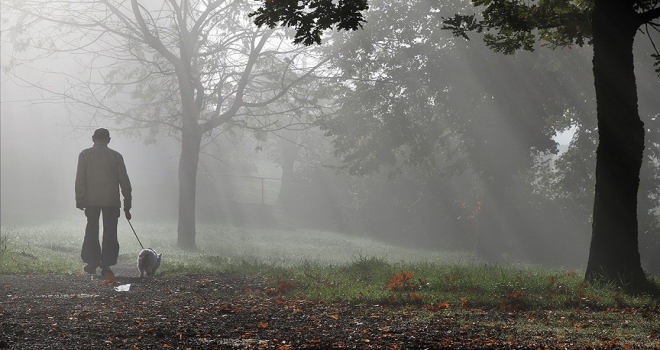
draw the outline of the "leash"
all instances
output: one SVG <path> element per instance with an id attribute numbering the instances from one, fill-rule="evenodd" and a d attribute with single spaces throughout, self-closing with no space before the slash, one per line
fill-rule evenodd
<path id="1" fill-rule="evenodd" d="M 144 247 L 139 239 L 139 238 L 130 221 L 130 220 L 127 219 L 128 222 L 134 234 L 140 245 L 143 250 L 144 248 Z"/>

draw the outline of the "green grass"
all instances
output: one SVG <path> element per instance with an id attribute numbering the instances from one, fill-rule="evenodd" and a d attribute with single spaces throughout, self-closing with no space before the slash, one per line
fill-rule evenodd
<path id="1" fill-rule="evenodd" d="M 481 263 L 468 253 L 420 251 L 395 247 L 375 241 L 327 231 L 246 229 L 227 226 L 198 225 L 197 243 L 200 251 L 193 253 L 176 248 L 176 225 L 171 223 L 146 223 L 134 221 L 134 226 L 144 245 L 155 248 L 165 256 L 158 276 L 232 274 L 264 277 L 268 284 L 265 290 L 254 294 L 254 298 L 282 298 L 286 302 L 313 300 L 323 303 L 339 302 L 343 305 L 365 305 L 393 318 L 424 324 L 446 325 L 467 334 L 481 334 L 503 338 L 548 339 L 558 347 L 615 348 L 651 348 L 659 346 L 660 325 L 657 321 L 660 309 L 658 296 L 626 294 L 613 286 L 593 286 L 583 283 L 583 271 L 553 270 L 530 266 L 489 265 Z M 0 281 L 3 274 L 81 274 L 79 252 L 85 221 L 79 220 L 56 222 L 49 225 L 24 227 L 2 227 L 0 238 Z M 119 228 L 119 238 L 121 246 L 120 264 L 134 264 L 135 255 L 140 248 L 128 224 L 122 221 Z"/>
<path id="2" fill-rule="evenodd" d="M 430 309 L 453 308 L 466 308 L 535 309 L 585 308 L 595 310 L 601 310 L 612 307 L 657 307 L 658 301 L 649 296 L 630 296 L 610 286 L 593 287 L 584 283 L 580 273 L 573 271 L 555 271 L 538 268 L 520 268 L 486 265 L 440 265 L 420 263 L 410 264 L 391 264 L 373 259 L 375 261 L 360 261 L 335 269 L 312 269 L 289 278 L 300 286 L 298 292 L 304 297 L 329 301 L 348 300 L 352 302 L 403 305 L 423 305 Z"/>
<path id="3" fill-rule="evenodd" d="M 341 301 L 362 304 L 414 305 L 434 310 L 446 308 L 457 309 L 480 308 L 517 309 L 579 309 L 602 310 L 610 308 L 658 308 L 658 299 L 650 296 L 629 295 L 611 286 L 596 287 L 584 284 L 581 271 L 550 270 L 537 267 L 488 265 L 480 263 L 469 253 L 421 251 L 391 246 L 377 241 L 327 231 L 301 230 L 249 229 L 218 225 L 198 225 L 197 243 L 200 251 L 193 253 L 176 248 L 176 225 L 172 223 L 145 223 L 133 221 L 133 225 L 143 244 L 165 254 L 159 275 L 224 273 L 262 276 L 268 279 L 275 293 L 326 302 Z M 85 223 L 83 218 L 79 220 L 56 222 L 48 225 L 25 227 L 3 227 L 1 237 L 0 274 L 40 274 L 44 273 L 79 274 L 82 264 L 78 256 Z M 132 264 L 140 247 L 128 224 L 122 221 L 119 228 L 119 238 L 121 246 L 120 263 Z"/>
<path id="4" fill-rule="evenodd" d="M 295 268 L 315 265 L 329 267 L 345 265 L 366 256 L 379 258 L 393 264 L 424 262 L 434 264 L 468 261 L 473 258 L 469 254 L 425 251 L 420 251 L 395 247 L 373 240 L 355 237 L 330 231 L 300 230 L 252 229 L 220 225 L 197 225 L 197 252 L 189 252 L 176 247 L 177 236 L 175 223 L 150 222 L 146 223 L 133 220 L 133 226 L 143 245 L 155 249 L 164 254 L 164 261 L 160 273 L 187 273 L 191 274 L 237 270 L 250 266 L 280 268 Z M 0 236 L 7 247 L 0 262 L 0 274 L 23 273 L 67 273 L 78 272 L 82 264 L 79 257 L 86 220 L 82 216 L 79 220 L 60 221 L 38 226 L 2 226 Z M 120 262 L 132 263 L 141 247 L 128 224 L 121 219 L 118 231 L 120 246 Z"/>

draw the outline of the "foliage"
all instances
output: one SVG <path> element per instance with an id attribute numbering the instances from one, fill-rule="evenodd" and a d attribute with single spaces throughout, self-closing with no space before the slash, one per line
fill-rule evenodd
<path id="1" fill-rule="evenodd" d="M 320 124 L 328 136 L 332 136 L 337 155 L 342 156 L 345 168 L 352 174 L 364 175 L 388 167 L 394 176 L 405 166 L 419 166 L 423 168 L 446 167 L 446 174 L 455 174 L 469 168 L 484 177 L 508 177 L 519 169 L 529 167 L 532 154 L 553 150 L 554 144 L 549 138 L 555 132 L 547 120 L 550 115 L 562 113 L 564 105 L 560 84 L 540 83 L 545 74 L 558 75 L 557 71 L 543 71 L 542 56 L 523 55 L 507 58 L 489 55 L 487 50 L 457 42 L 440 28 L 442 23 L 439 13 L 456 11 L 456 4 L 424 1 L 394 3 L 374 1 L 366 15 L 370 25 L 359 32 L 332 36 L 326 51 L 343 79 L 337 82 L 336 93 L 343 106 L 332 117 L 322 118 Z M 512 79 L 512 65 L 529 67 L 534 74 L 520 75 Z M 511 140 L 519 142 L 514 147 Z M 496 158 L 498 162 L 488 161 Z"/>
<path id="2" fill-rule="evenodd" d="M 414 290 L 415 286 L 412 281 L 413 275 L 414 277 L 414 272 L 410 271 L 406 271 L 402 270 L 402 271 L 393 275 L 392 278 L 385 282 L 385 288 L 391 291 Z"/>
<path id="3" fill-rule="evenodd" d="M 510 54 L 520 50 L 533 51 L 536 43 L 541 42 L 543 46 L 553 48 L 591 45 L 593 35 L 591 18 L 594 4 L 594 0 L 584 0 L 574 1 L 564 0 L 520 2 L 516 1 L 492 0 L 477 0 L 472 3 L 481 12 L 467 15 L 459 14 L 444 19 L 444 29 L 451 30 L 454 35 L 469 39 L 469 32 L 479 33 L 486 32 L 484 39 L 485 44 L 495 51 Z M 653 19 L 658 17 L 658 2 L 654 0 L 650 1 L 632 1 L 633 10 L 637 12 L 639 24 L 645 27 L 648 37 L 652 39 L 651 32 L 657 32 L 657 24 L 653 23 Z M 654 66 L 658 67 L 660 63 L 660 56 L 655 48 L 655 53 L 650 54 L 655 60 Z M 656 73 L 660 74 L 660 70 L 656 69 Z"/>
<path id="4" fill-rule="evenodd" d="M 249 17 L 254 17 L 254 22 L 259 26 L 266 25 L 271 28 L 278 26 L 293 27 L 296 31 L 294 43 L 301 43 L 305 45 L 320 44 L 324 31 L 335 26 L 339 30 L 354 30 L 361 28 L 365 20 L 361 13 L 369 8 L 366 0 L 342 0 L 336 1 L 310 0 L 301 1 L 295 0 L 272 1 L 266 0 L 263 6 L 251 13 Z"/>
<path id="5" fill-rule="evenodd" d="M 632 279 L 642 285 L 646 284 L 639 253 L 637 207 L 640 169 L 642 164 L 645 130 L 639 114 L 637 88 L 634 70 L 633 47 L 635 32 L 643 25 L 654 29 L 656 19 L 660 17 L 660 10 L 658 1 L 620 2 L 594 1 L 578 8 L 569 8 L 569 21 L 564 21 L 565 16 L 555 16 L 566 8 L 562 3 L 548 2 L 550 11 L 543 10 L 543 2 L 522 3 L 514 1 L 483 1 L 475 4 L 483 6 L 483 19 L 476 20 L 474 15 L 458 15 L 446 21 L 446 28 L 452 30 L 454 34 L 466 37 L 466 30 L 489 31 L 484 41 L 495 51 L 510 53 L 520 49 L 531 51 L 536 40 L 550 41 L 552 47 L 564 47 L 576 44 L 581 46 L 585 44 L 584 37 L 591 37 L 594 49 L 593 70 L 596 95 L 599 142 L 597 154 L 592 243 L 585 278 L 591 281 L 625 284 Z M 533 13 L 539 10 L 542 17 L 537 19 Z M 556 29 L 556 34 L 548 35 L 548 29 Z M 539 37 L 534 36 L 531 31 L 538 31 Z M 584 5 L 578 2 L 569 4 Z M 553 22 L 556 17 L 561 20 Z"/>
<path id="6" fill-rule="evenodd" d="M 644 273 L 639 262 L 638 237 L 637 200 L 641 162 L 643 155 L 645 130 L 639 116 L 637 90 L 632 52 L 635 32 L 644 26 L 648 33 L 658 30 L 656 21 L 660 16 L 660 4 L 657 0 L 623 1 L 534 1 L 528 2 L 497 0 L 480 0 L 472 2 L 481 9 L 483 18 L 478 19 L 476 14 L 470 15 L 459 14 L 445 20 L 444 28 L 452 30 L 455 35 L 467 38 L 467 32 L 488 32 L 484 38 L 486 44 L 496 51 L 510 54 L 518 50 L 532 51 L 536 41 L 545 41 L 551 48 L 594 43 L 594 76 L 598 105 L 597 114 L 599 129 L 599 140 L 593 218 L 593 237 L 586 276 L 587 280 L 596 280 L 620 283 L 622 275 L 634 275 L 633 279 L 644 283 Z M 654 44 L 656 64 L 660 56 Z"/>
<path id="7" fill-rule="evenodd" d="M 556 131 L 567 127 L 562 117 L 575 99 L 563 90 L 573 80 L 585 80 L 589 73 L 577 70 L 570 78 L 563 78 L 564 70 L 574 69 L 576 57 L 581 59 L 582 51 L 572 55 L 522 54 L 511 56 L 497 56 L 481 46 L 454 40 L 442 27 L 441 13 L 457 11 L 459 4 L 433 1 L 391 2 L 372 1 L 370 10 L 364 14 L 370 25 L 355 33 L 337 33 L 329 38 L 326 52 L 343 78 L 335 84 L 341 106 L 335 114 L 320 118 L 320 125 L 333 142 L 335 154 L 342 157 L 342 168 L 353 174 L 370 177 L 354 181 L 357 195 L 351 206 L 357 210 L 347 212 L 370 231 L 380 233 L 413 231 L 435 239 L 437 245 L 450 246 L 459 235 L 474 245 L 482 237 L 474 232 L 480 227 L 488 227 L 495 243 L 502 241 L 495 223 L 507 220 L 504 198 L 512 191 L 526 186 L 515 182 L 532 167 L 536 157 L 556 152 L 555 143 L 551 138 Z M 376 211 L 387 219 L 373 220 Z M 389 181 L 380 176 L 376 172 L 388 173 Z M 520 206 L 526 206 L 531 197 L 524 198 Z M 476 218 L 493 221 L 477 224 Z M 500 248 L 493 244 L 486 244 L 490 248 Z M 475 176 L 483 183 L 473 181 Z"/>
<path id="8" fill-rule="evenodd" d="M 443 28 L 451 30 L 453 34 L 468 39 L 468 32 L 482 32 L 497 28 L 496 33 L 487 33 L 484 37 L 485 44 L 495 51 L 507 54 L 511 54 L 519 50 L 533 50 L 536 41 L 544 41 L 549 46 L 553 48 L 573 45 L 582 46 L 590 43 L 591 29 L 589 18 L 593 2 L 588 0 L 574 1 L 563 0 L 557 1 L 538 1 L 528 2 L 489 0 L 478 0 L 473 2 L 474 7 L 483 8 L 480 20 L 476 14 L 466 15 L 458 14 L 446 19 Z"/>

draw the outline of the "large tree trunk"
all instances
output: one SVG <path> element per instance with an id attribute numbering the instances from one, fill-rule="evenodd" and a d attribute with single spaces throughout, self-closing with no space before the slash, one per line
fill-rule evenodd
<path id="1" fill-rule="evenodd" d="M 634 73 L 633 42 L 637 27 L 635 12 L 630 2 L 618 0 L 596 0 L 593 15 L 593 61 L 597 106 L 599 141 L 597 152 L 596 179 L 591 246 L 585 279 L 592 282 L 614 283 L 618 285 L 636 284 L 646 280 L 641 265 L 638 244 L 637 196 L 644 146 L 644 127 L 638 113 L 636 83 Z"/>
<path id="2" fill-rule="evenodd" d="M 195 240 L 196 232 L 195 220 L 196 200 L 196 181 L 202 133 L 195 125 L 183 128 L 181 143 L 182 141 L 182 150 L 179 165 L 179 196 L 178 229 L 178 247 L 187 250 L 196 250 L 196 244 Z"/>

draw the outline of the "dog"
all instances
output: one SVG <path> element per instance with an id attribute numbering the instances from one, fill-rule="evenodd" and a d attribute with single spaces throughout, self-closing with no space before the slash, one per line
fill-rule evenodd
<path id="1" fill-rule="evenodd" d="M 141 250 L 138 256 L 137 263 L 137 267 L 140 273 L 140 278 L 144 278 L 145 273 L 147 277 L 154 277 L 156 270 L 160 267 L 162 253 L 158 254 L 154 249 L 150 248 L 146 248 Z"/>

